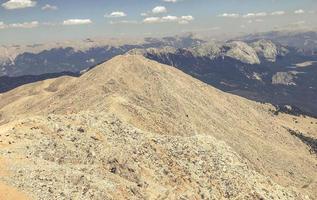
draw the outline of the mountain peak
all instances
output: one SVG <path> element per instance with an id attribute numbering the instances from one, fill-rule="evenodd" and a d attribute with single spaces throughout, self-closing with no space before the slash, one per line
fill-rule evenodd
<path id="1" fill-rule="evenodd" d="M 67 77 L 30 84 L 1 95 L 0 110 L 0 127 L 3 131 L 2 140 L 14 141 L 14 145 L 9 145 L 2 155 L 10 161 L 13 156 L 23 159 L 23 166 L 14 165 L 15 176 L 9 181 L 21 186 L 27 180 L 32 181 L 30 190 L 37 195 L 60 195 L 64 186 L 55 185 L 66 182 L 70 188 L 82 188 L 80 184 L 87 183 L 88 187 L 97 185 L 95 194 L 109 194 L 109 190 L 117 194 L 125 193 L 133 197 L 138 194 L 153 195 L 155 200 L 162 194 L 155 189 L 160 188 L 178 197 L 188 191 L 190 199 L 199 199 L 200 191 L 196 190 L 197 184 L 206 189 L 206 198 L 221 199 L 224 192 L 233 191 L 232 197 L 255 199 L 259 197 L 267 199 L 272 198 L 301 199 L 295 187 L 282 187 L 286 185 L 302 187 L 308 180 L 301 177 L 314 177 L 316 161 L 309 153 L 306 146 L 298 141 L 283 126 L 287 126 L 282 119 L 278 120 L 271 111 L 273 106 L 261 104 L 222 92 L 197 80 L 175 68 L 152 61 L 138 55 L 125 55 L 116 57 L 94 68 L 78 78 Z M 54 178 L 44 180 L 46 185 L 51 185 L 60 190 L 52 190 L 53 194 L 43 186 L 42 176 L 49 176 Z M 75 163 L 84 168 L 79 172 L 69 165 Z M 82 199 L 89 199 L 83 189 L 77 195 L 83 195 Z M 78 173 L 78 180 L 73 178 L 73 172 Z M 133 191 L 126 186 L 136 185 Z M 48 160 L 52 166 L 57 168 L 47 167 Z M 210 177 L 215 177 L 214 182 L 210 183 Z M 284 120 L 290 123 L 291 117 Z M 308 187 L 314 188 L 315 183 Z M 268 178 L 274 169 L 274 174 Z M 67 196 L 72 191 L 66 191 Z M 7 155 L 8 150 L 13 153 Z M 207 190 L 214 187 L 212 191 Z"/>
<path id="2" fill-rule="evenodd" d="M 174 71 L 177 69 L 164 65 L 152 60 L 150 60 L 141 55 L 121 55 L 115 57 L 108 61 L 97 66 L 83 75 L 80 79 L 91 79 L 94 81 L 98 80 L 113 79 L 124 79 L 126 81 L 132 78 L 134 79 L 139 78 L 145 78 L 152 75 L 151 73 L 155 71 L 157 72 L 161 71 L 162 72 L 167 70 L 164 68 L 170 68 L 168 69 Z"/>

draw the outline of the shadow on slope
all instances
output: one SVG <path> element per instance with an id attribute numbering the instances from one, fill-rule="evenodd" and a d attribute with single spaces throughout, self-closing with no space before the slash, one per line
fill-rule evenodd
<path id="1" fill-rule="evenodd" d="M 79 73 L 67 72 L 62 72 L 60 73 L 51 73 L 39 75 L 28 75 L 16 77 L 12 77 L 4 76 L 0 77 L 0 93 L 8 92 L 9 91 L 23 85 L 36 82 L 59 77 L 66 76 L 79 77 L 80 75 Z"/>

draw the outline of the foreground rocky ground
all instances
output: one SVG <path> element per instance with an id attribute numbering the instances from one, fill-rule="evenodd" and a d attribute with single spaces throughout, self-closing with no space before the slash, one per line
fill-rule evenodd
<path id="1" fill-rule="evenodd" d="M 2 178 L 3 181 L 28 192 L 30 197 L 44 199 L 217 199 L 221 198 L 248 199 L 309 199 L 295 190 L 284 188 L 249 167 L 246 160 L 242 158 L 227 145 L 211 136 L 200 134 L 188 137 L 172 136 L 163 136 L 144 132 L 124 123 L 114 116 L 108 116 L 104 114 L 86 113 L 81 113 L 76 115 L 61 116 L 57 115 L 50 115 L 45 118 L 31 118 L 6 126 L 5 135 L 2 142 L 8 144 L 1 147 L 1 154 L 9 165 L 8 171 L 13 174 Z"/>
<path id="2" fill-rule="evenodd" d="M 194 79 L 173 68 L 150 61 L 140 56 L 120 56 L 90 71 L 79 78 L 71 78 L 65 77 L 27 85 L 4 94 L 0 95 L 0 190 L 5 199 L 170 199 L 316 199 L 317 158 L 312 149 L 317 136 L 317 119 L 283 114 L 275 115 L 273 106 L 253 102 L 221 92 Z M 289 131 L 301 132 L 306 137 L 299 137 Z"/>

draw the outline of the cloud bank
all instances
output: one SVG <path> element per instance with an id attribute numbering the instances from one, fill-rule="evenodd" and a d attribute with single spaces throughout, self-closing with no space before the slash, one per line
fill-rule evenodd
<path id="1" fill-rule="evenodd" d="M 2 7 L 9 10 L 18 9 L 20 9 L 32 7 L 36 6 L 36 1 L 28 0 L 10 0 L 2 4 Z"/>

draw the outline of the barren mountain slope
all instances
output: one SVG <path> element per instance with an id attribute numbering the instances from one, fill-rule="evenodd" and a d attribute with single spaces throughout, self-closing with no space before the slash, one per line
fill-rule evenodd
<path id="1" fill-rule="evenodd" d="M 92 196 L 96 199 L 127 197 L 142 198 L 165 198 L 173 199 L 182 197 L 190 199 L 211 198 L 217 199 L 222 198 L 253 199 L 262 197 L 266 199 L 274 198 L 289 199 L 316 198 L 317 159 L 315 155 L 310 154 L 309 147 L 286 129 L 304 131 L 305 136 L 317 137 L 310 133 L 316 131 L 316 119 L 296 119 L 299 123 L 289 123 L 289 116 L 273 116 L 272 106 L 252 102 L 239 97 L 227 94 L 198 81 L 176 69 L 138 56 L 119 56 L 88 72 L 79 78 L 63 78 L 45 81 L 20 87 L 15 90 L 0 95 L 0 156 L 9 162 L 8 170 L 12 172 L 11 177 L 2 178 L 4 182 L 25 190 L 36 198 L 44 196 L 48 199 L 73 196 L 84 199 Z M 32 179 L 32 184 L 25 184 Z"/>

